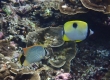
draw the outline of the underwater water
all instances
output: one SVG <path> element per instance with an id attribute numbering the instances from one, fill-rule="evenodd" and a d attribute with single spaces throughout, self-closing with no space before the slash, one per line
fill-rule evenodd
<path id="1" fill-rule="evenodd" d="M 90 0 L 36 0 L 1 0 L 0 3 L 0 80 L 110 80 L 110 24 L 110 17 L 108 8 L 109 4 L 109 0 L 103 1 L 105 0 L 96 0 L 98 1 Z"/>

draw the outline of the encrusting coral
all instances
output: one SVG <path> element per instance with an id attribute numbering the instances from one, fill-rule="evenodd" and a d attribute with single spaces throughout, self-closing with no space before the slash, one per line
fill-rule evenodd
<path id="1" fill-rule="evenodd" d="M 58 60 L 52 59 L 54 60 L 50 59 L 49 58 L 49 63 L 54 67 L 59 68 L 63 66 L 65 66 L 63 65 L 67 62 L 64 60 L 60 60 L 62 59 Z"/>
<path id="2" fill-rule="evenodd" d="M 71 0 L 67 1 L 65 0 L 65 3 L 64 1 L 60 3 L 60 8 L 59 9 L 61 12 L 62 13 L 70 15 L 73 15 L 79 13 L 85 13 L 89 11 L 89 10 L 86 9 L 90 9 L 94 11 L 102 12 L 106 14 L 109 14 L 110 12 L 109 7 L 110 9 L 110 1 L 108 0 L 77 0 L 79 1 L 75 0 Z M 70 3 L 67 3 L 68 2 Z"/>
<path id="3" fill-rule="evenodd" d="M 84 8 L 79 0 L 77 3 L 77 0 L 73 2 L 72 1 L 72 5 L 70 1 L 69 4 L 65 2 L 61 2 L 59 8 L 60 12 L 64 14 L 70 15 L 74 15 L 80 13 L 86 13 L 88 11 L 85 7 Z"/>
<path id="4" fill-rule="evenodd" d="M 109 14 L 110 12 L 109 8 L 110 10 L 110 1 L 108 0 L 80 0 L 84 7 L 85 7 L 92 10 L 102 12 L 106 14 Z"/>
<path id="5" fill-rule="evenodd" d="M 54 56 L 53 54 L 52 58 L 50 58 L 48 62 L 52 65 L 50 66 L 53 66 L 53 68 L 63 68 L 64 70 L 64 72 L 70 72 L 70 68 L 68 67 L 70 67 L 70 63 L 72 59 L 74 59 L 77 51 L 76 50 L 76 44 L 74 42 L 72 43 L 69 44 L 69 43 L 64 44 L 61 48 L 59 47 L 58 51 L 57 49 L 53 49 Z M 70 46 L 73 46 L 73 48 L 70 48 Z"/>
<path id="6" fill-rule="evenodd" d="M 105 9 L 103 5 L 98 5 L 91 2 L 91 0 L 80 0 L 84 7 L 85 7 L 92 10 L 101 12 L 105 12 Z"/>

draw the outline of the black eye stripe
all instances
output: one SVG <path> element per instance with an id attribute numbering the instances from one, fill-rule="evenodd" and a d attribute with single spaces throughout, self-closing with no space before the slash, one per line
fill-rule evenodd
<path id="1" fill-rule="evenodd" d="M 45 47 L 44 49 L 45 51 L 45 55 L 47 55 L 47 51 Z"/>
<path id="2" fill-rule="evenodd" d="M 65 34 L 64 27 L 63 29 L 63 36 Z"/>
<path id="3" fill-rule="evenodd" d="M 21 65 L 22 64 L 24 63 L 25 57 L 23 54 L 20 58 Z"/>
<path id="4" fill-rule="evenodd" d="M 76 28 L 77 28 L 78 24 L 77 26 L 77 23 L 73 23 L 73 27 Z"/>

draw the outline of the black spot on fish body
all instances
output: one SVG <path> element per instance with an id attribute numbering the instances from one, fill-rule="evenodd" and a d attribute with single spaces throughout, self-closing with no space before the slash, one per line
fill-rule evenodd
<path id="1" fill-rule="evenodd" d="M 25 59 L 25 56 L 23 54 L 20 58 L 20 63 L 23 64 Z"/>
<path id="2" fill-rule="evenodd" d="M 77 23 L 73 23 L 73 27 L 76 28 L 77 28 L 78 24 L 77 26 Z"/>

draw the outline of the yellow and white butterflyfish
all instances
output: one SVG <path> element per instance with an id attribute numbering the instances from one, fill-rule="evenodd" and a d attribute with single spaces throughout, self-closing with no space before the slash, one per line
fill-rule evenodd
<path id="1" fill-rule="evenodd" d="M 93 34 L 94 32 L 92 30 L 88 28 L 88 24 L 86 22 L 78 20 L 73 20 L 75 21 L 69 21 L 64 24 L 63 33 L 62 39 L 65 41 L 72 41 L 79 42 L 85 39 L 89 36 Z"/>

